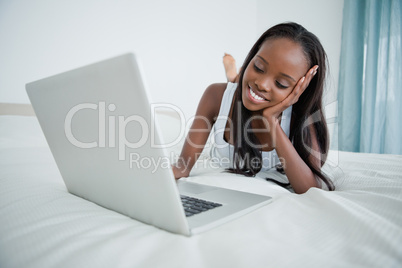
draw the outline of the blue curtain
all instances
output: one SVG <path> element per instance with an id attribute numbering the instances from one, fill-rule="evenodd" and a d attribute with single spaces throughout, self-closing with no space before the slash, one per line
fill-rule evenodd
<path id="1" fill-rule="evenodd" d="M 345 151 L 377 153 L 402 154 L 402 49 L 401 45 L 402 35 L 402 0 L 345 0 L 344 4 L 338 99 L 338 148 Z"/>

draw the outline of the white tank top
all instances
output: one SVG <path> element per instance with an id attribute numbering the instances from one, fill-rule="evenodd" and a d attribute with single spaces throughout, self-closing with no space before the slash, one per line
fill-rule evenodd
<path id="1" fill-rule="evenodd" d="M 213 127 L 212 132 L 212 141 L 211 145 L 210 156 L 216 160 L 220 163 L 221 167 L 228 168 L 233 168 L 233 156 L 234 146 L 225 141 L 224 137 L 224 133 L 230 110 L 235 91 L 237 87 L 237 83 L 231 83 L 229 82 L 223 96 L 218 117 Z M 274 167 L 280 163 L 279 159 L 275 150 L 265 152 L 267 151 L 262 151 L 262 158 L 263 162 L 261 171 L 266 171 Z M 289 138 L 291 114 L 292 110 L 292 106 L 291 106 L 284 111 L 283 111 L 281 119 L 281 126 L 283 130 Z"/>

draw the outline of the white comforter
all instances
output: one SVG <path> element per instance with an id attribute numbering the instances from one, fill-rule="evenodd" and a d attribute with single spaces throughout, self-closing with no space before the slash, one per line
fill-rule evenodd
<path id="1" fill-rule="evenodd" d="M 313 189 L 302 195 L 292 193 L 261 178 L 247 178 L 217 171 L 195 170 L 189 180 L 244 191 L 273 196 L 275 200 L 270 204 L 242 217 L 199 235 L 187 237 L 166 232 L 106 209 L 68 193 L 35 117 L 0 116 L 0 267 L 203 267 L 402 267 L 402 156 L 331 152 L 330 159 L 333 167 L 326 169 L 331 173 L 337 188 L 335 192 Z"/>

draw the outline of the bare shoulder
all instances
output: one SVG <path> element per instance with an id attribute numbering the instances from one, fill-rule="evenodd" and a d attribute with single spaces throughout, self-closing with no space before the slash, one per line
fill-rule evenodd
<path id="1" fill-rule="evenodd" d="M 214 99 L 219 98 L 221 101 L 225 90 L 227 86 L 227 83 L 214 83 L 207 87 L 204 93 L 204 94 L 206 97 Z"/>
<path id="2" fill-rule="evenodd" d="M 204 115 L 213 120 L 218 116 L 220 107 L 224 92 L 227 86 L 227 83 L 214 83 L 207 87 L 200 101 L 199 106 L 197 110 L 197 114 L 201 114 Z"/>

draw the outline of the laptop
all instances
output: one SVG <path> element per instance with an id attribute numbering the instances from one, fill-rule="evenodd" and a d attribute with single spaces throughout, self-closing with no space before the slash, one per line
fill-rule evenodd
<path id="1" fill-rule="evenodd" d="M 160 131 L 151 105 L 137 57 L 133 53 L 129 53 L 26 84 L 26 90 L 59 170 L 69 192 L 106 208 L 170 232 L 190 236 L 207 230 L 268 204 L 273 198 L 264 196 L 178 180 L 175 180 Z"/>

